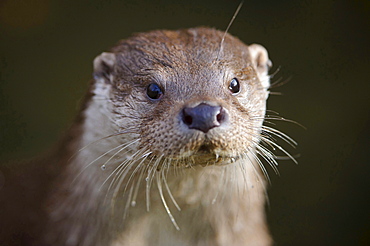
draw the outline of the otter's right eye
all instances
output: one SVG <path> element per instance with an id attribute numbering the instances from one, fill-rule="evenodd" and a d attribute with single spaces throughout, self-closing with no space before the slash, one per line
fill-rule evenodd
<path id="1" fill-rule="evenodd" d="M 240 91 L 240 84 L 238 80 L 239 79 L 233 78 L 230 83 L 229 85 L 229 89 L 232 93 L 234 95 L 238 94 Z"/>
<path id="2" fill-rule="evenodd" d="M 147 94 L 149 98 L 155 100 L 159 99 L 163 96 L 163 92 L 159 85 L 155 83 L 152 83 L 147 86 Z"/>

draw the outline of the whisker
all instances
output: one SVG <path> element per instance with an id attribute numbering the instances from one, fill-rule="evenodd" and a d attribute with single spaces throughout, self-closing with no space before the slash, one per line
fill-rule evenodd
<path id="1" fill-rule="evenodd" d="M 168 170 L 171 168 L 169 167 L 165 168 L 167 169 L 166 176 L 164 174 L 165 167 L 164 169 L 163 167 L 161 171 L 162 173 L 163 182 L 167 191 L 167 192 L 169 195 L 173 203 L 179 212 L 180 210 L 181 212 L 181 208 L 180 207 L 173 196 L 171 191 L 168 185 L 167 181 L 167 177 L 166 177 L 168 173 Z"/>
<path id="2" fill-rule="evenodd" d="M 127 174 L 129 170 L 132 165 L 129 165 L 134 161 L 130 160 L 127 160 L 123 163 L 121 163 L 120 168 L 120 169 L 116 174 L 116 175 L 110 184 L 109 189 L 115 185 L 115 190 L 114 188 L 113 194 L 111 198 L 112 203 L 111 204 L 112 209 L 114 209 L 116 200 L 121 187 L 121 185 L 126 177 Z M 125 192 L 123 192 L 123 197 L 125 194 Z"/>
<path id="3" fill-rule="evenodd" d="M 269 89 L 270 89 L 282 86 L 285 84 L 287 84 L 292 78 L 292 76 L 291 76 L 286 79 L 282 81 L 281 82 L 282 78 L 280 78 L 276 81 L 271 84 L 270 85 Z"/>
<path id="4" fill-rule="evenodd" d="M 101 189 L 106 183 L 113 175 L 117 175 L 122 168 L 125 164 L 129 162 L 129 161 L 130 160 L 126 159 L 120 163 L 108 176 L 103 182 L 100 186 L 99 188 L 99 192 Z M 107 190 L 109 192 L 111 187 L 113 186 L 114 181 L 116 177 L 114 177 L 111 182 Z"/>
<path id="5" fill-rule="evenodd" d="M 167 213 L 170 218 L 171 221 L 176 229 L 176 230 L 180 231 L 180 228 L 176 222 L 176 221 L 171 212 L 167 204 L 163 194 L 161 179 L 162 172 L 156 172 L 156 175 L 157 185 L 160 195 L 160 197 L 162 201 L 163 206 L 164 206 Z"/>
<path id="6" fill-rule="evenodd" d="M 107 163 L 109 163 L 109 161 L 113 159 L 118 154 L 122 151 L 126 149 L 126 148 L 139 141 L 141 140 L 139 139 L 137 139 L 133 141 L 128 144 L 113 155 L 102 165 L 102 170 L 104 166 L 104 170 Z"/>
<path id="7" fill-rule="evenodd" d="M 84 167 L 76 176 L 72 182 L 73 184 L 77 178 L 90 166 L 100 159 L 101 158 L 113 151 L 127 144 L 128 143 L 124 143 L 120 145 L 119 145 L 116 147 L 107 151 L 99 156 L 88 164 L 89 165 L 84 166 Z"/>
<path id="8" fill-rule="evenodd" d="M 142 152 L 147 152 L 143 150 L 142 149 L 139 153 L 139 151 L 137 152 L 138 154 L 136 155 L 141 155 L 143 156 L 141 156 L 142 160 L 138 163 L 128 179 L 126 183 L 126 185 L 124 189 L 124 193 L 126 190 L 128 185 L 134 177 L 136 174 L 138 170 L 142 168 L 142 164 L 146 159 L 149 156 L 147 155 L 143 155 L 142 154 Z M 129 165 L 132 166 L 134 165 L 131 165 L 135 162 L 133 162 Z M 135 159 L 136 154 L 135 156 L 133 156 L 134 161 Z"/>
<path id="9" fill-rule="evenodd" d="M 306 127 L 297 122 L 293 120 L 287 119 L 278 115 L 265 115 L 264 119 L 267 120 L 274 120 L 287 122 L 292 123 L 301 127 L 304 129 L 306 129 Z M 265 121 L 265 123 L 267 122 L 269 121 Z M 274 112 L 273 110 L 272 112 Z M 270 121 L 269 123 L 271 123 Z"/>
<path id="10" fill-rule="evenodd" d="M 146 197 L 147 211 L 151 210 L 150 209 L 150 192 L 151 184 L 155 175 L 156 170 L 163 156 L 162 154 L 161 156 L 156 159 L 152 167 L 149 168 L 147 177 L 145 178 L 146 182 Z M 151 162 L 155 157 L 154 155 L 153 158 L 152 157 Z"/>
<path id="11" fill-rule="evenodd" d="M 137 152 L 132 155 L 132 158 L 124 160 L 124 161 L 120 163 L 120 164 L 108 177 L 105 182 L 114 174 L 115 174 L 115 176 L 112 180 L 108 188 L 108 192 L 114 186 L 117 181 L 116 187 L 113 194 L 113 199 L 115 199 L 123 181 L 126 176 L 126 175 L 129 170 L 128 168 L 132 166 L 132 162 L 133 164 L 135 159 L 135 154 L 139 153 Z M 125 193 L 128 184 L 127 182 L 124 190 L 123 193 Z"/>
<path id="12" fill-rule="evenodd" d="M 266 126 L 262 126 L 262 130 L 268 133 L 273 134 L 273 135 L 278 137 L 283 140 L 287 143 L 294 148 L 298 145 L 296 141 L 295 141 L 290 137 L 284 133 L 276 129 Z"/>
<path id="13" fill-rule="evenodd" d="M 123 218 L 126 218 L 128 210 L 130 206 L 130 203 L 133 191 L 134 186 L 132 185 L 129 191 L 128 197 L 126 203 L 124 211 Z"/>
<path id="14" fill-rule="evenodd" d="M 118 183 L 117 181 L 116 187 L 113 194 L 112 199 L 114 199 L 115 200 L 121 187 L 121 185 L 126 177 L 129 171 L 133 167 L 135 162 L 138 155 L 141 155 L 142 151 L 139 150 L 132 155 L 130 159 L 128 159 L 126 163 L 122 163 L 121 166 L 121 170 L 117 173 L 115 177 L 112 181 L 111 184 L 118 178 L 119 178 Z M 128 186 L 130 183 L 131 178 L 135 173 L 138 167 L 136 167 L 132 173 L 127 181 L 125 186 L 123 190 L 123 194 L 125 194 Z M 144 161 L 145 157 L 141 157 L 143 158 L 141 162 L 139 163 L 141 163 Z"/>
<path id="15" fill-rule="evenodd" d="M 108 176 L 100 187 L 99 190 L 102 188 L 105 183 L 109 180 L 111 176 L 115 175 L 115 176 L 111 181 L 107 189 L 107 194 L 106 192 L 105 200 L 104 201 L 106 202 L 108 195 L 115 182 L 117 178 L 121 177 L 122 173 L 125 169 L 125 165 L 126 167 L 128 162 L 129 163 L 131 161 L 126 159 L 117 166 L 112 173 Z M 112 197 L 115 199 L 116 189 L 115 190 Z M 112 209 L 114 206 L 114 201 L 112 204 Z"/>
<path id="16" fill-rule="evenodd" d="M 148 166 L 146 165 L 142 168 L 141 166 L 141 171 L 135 187 L 135 190 L 134 195 L 131 202 L 131 205 L 134 206 L 136 205 L 136 200 L 138 193 L 140 185 L 142 179 L 144 174 L 148 168 Z M 142 164 L 145 160 L 151 153 L 152 152 L 148 151 L 141 157 L 145 158 L 138 164 L 138 167 L 142 165 Z"/>
<path id="17" fill-rule="evenodd" d="M 275 173 L 275 174 L 280 175 L 280 174 L 277 167 L 278 165 L 278 164 L 275 159 L 275 155 L 273 155 L 270 151 L 266 149 L 262 146 L 261 145 L 257 145 L 256 148 L 258 154 L 271 166 Z"/>
<path id="18" fill-rule="evenodd" d="M 220 47 L 217 55 L 216 61 L 218 61 L 223 48 L 223 46 L 224 40 L 231 26 L 239 12 L 244 2 L 245 1 L 241 1 L 236 10 L 234 14 L 225 31 L 222 38 L 220 43 Z"/>
<path id="19" fill-rule="evenodd" d="M 269 75 L 270 80 L 271 79 L 277 74 L 280 72 L 281 66 L 278 66 L 274 72 L 270 74 Z"/>
<path id="20" fill-rule="evenodd" d="M 265 167 L 262 162 L 258 157 L 252 150 L 251 152 L 249 152 L 253 157 L 255 159 L 261 170 L 266 179 L 268 180 L 269 184 L 271 184 L 271 180 L 270 179 L 267 171 Z"/>
<path id="21" fill-rule="evenodd" d="M 275 95 L 280 96 L 284 94 L 280 92 L 275 92 L 269 91 L 269 95 Z"/>
<path id="22" fill-rule="evenodd" d="M 74 154 L 72 156 L 70 159 L 71 159 L 80 152 L 82 151 L 91 145 L 95 144 L 100 141 L 105 140 L 112 137 L 117 136 L 124 134 L 133 133 L 137 133 L 131 130 L 124 130 L 126 131 L 117 132 L 112 134 L 96 140 L 89 143 L 80 149 Z"/>
<path id="23" fill-rule="evenodd" d="M 99 189 L 108 181 L 113 174 L 115 174 L 118 169 L 119 169 L 128 162 L 131 160 L 129 159 L 125 159 L 121 164 L 117 166 L 114 170 L 105 180 L 102 184 Z M 138 139 L 137 139 L 128 144 L 124 147 L 122 148 L 118 151 L 103 164 L 102 166 L 105 166 L 111 159 L 122 151 L 124 150 L 131 145 L 140 140 Z M 111 184 L 108 189 L 108 192 L 111 186 Z M 91 165 L 90 163 L 89 165 Z"/>
<path id="24" fill-rule="evenodd" d="M 297 164 L 298 164 L 298 163 L 293 156 L 289 154 L 290 153 L 286 151 L 286 150 L 276 143 L 266 138 L 263 138 L 263 141 L 265 141 L 271 144 L 277 148 L 285 154 L 294 162 Z"/>

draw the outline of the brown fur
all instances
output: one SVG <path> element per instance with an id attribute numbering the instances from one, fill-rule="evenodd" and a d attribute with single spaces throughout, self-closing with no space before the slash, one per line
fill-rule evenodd
<path id="1" fill-rule="evenodd" d="M 269 154 L 258 147 L 261 139 L 268 140 L 262 132 L 269 83 L 267 73 L 270 62 L 265 49 L 258 45 L 247 46 L 236 38 L 227 34 L 221 48 L 221 41 L 224 33 L 211 28 L 196 28 L 176 31 L 156 31 L 138 34 L 120 42 L 108 53 L 104 53 L 94 61 L 95 77 L 86 102 L 86 106 L 59 149 L 58 158 L 52 157 L 53 162 L 44 166 L 54 165 L 48 179 L 54 180 L 52 188 L 45 189 L 37 200 L 45 202 L 47 209 L 43 210 L 38 204 L 36 211 L 40 211 L 40 224 L 45 225 L 42 242 L 51 245 L 270 245 L 271 241 L 265 222 L 264 209 L 264 182 L 256 155 L 256 147 L 261 153 Z M 228 117 L 226 123 L 205 133 L 185 127 L 179 115 L 183 107 L 194 107 L 202 103 L 222 107 Z M 146 87 L 153 82 L 159 84 L 164 91 L 164 95 L 160 100 L 152 101 L 146 95 Z M 228 87 L 232 78 L 238 78 L 242 88 L 239 94 L 233 96 Z"/>

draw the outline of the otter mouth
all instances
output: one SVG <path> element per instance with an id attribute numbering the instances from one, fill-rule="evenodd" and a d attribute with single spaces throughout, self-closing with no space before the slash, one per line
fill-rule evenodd
<path id="1" fill-rule="evenodd" d="M 239 159 L 239 157 L 221 156 L 217 156 L 213 154 L 201 153 L 197 153 L 191 157 L 195 160 L 197 160 L 188 164 L 188 166 L 208 166 L 215 165 L 220 166 L 227 165 L 234 162 Z"/>
<path id="2" fill-rule="evenodd" d="M 201 153 L 205 154 L 209 154 L 213 153 L 214 147 L 213 147 L 209 144 L 202 144 L 199 148 L 197 152 L 198 153 L 203 154 Z"/>
<path id="3" fill-rule="evenodd" d="M 217 153 L 216 148 L 211 144 L 207 144 L 203 143 L 197 150 L 192 151 L 192 153 L 184 156 L 170 156 L 166 157 L 159 162 L 157 168 L 161 170 L 163 163 L 172 163 L 168 166 L 173 166 L 186 168 L 190 168 L 196 166 L 200 166 L 204 167 L 209 166 L 224 166 L 235 162 L 241 158 L 241 155 L 229 155 L 221 154 Z M 156 161 L 152 161 L 149 165 L 152 165 Z"/>
<path id="4" fill-rule="evenodd" d="M 239 159 L 240 159 L 240 156 L 234 156 L 218 154 L 219 153 L 215 152 L 215 147 L 210 144 L 203 143 L 200 147 L 199 147 L 197 151 L 193 153 L 190 157 L 190 159 L 195 160 L 191 164 L 192 166 L 197 165 L 205 166 L 214 165 L 226 165 L 234 162 Z"/>

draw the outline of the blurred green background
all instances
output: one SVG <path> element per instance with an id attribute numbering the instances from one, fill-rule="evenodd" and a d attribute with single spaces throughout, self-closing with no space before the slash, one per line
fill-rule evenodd
<path id="1" fill-rule="evenodd" d="M 269 189 L 270 205 L 267 209 L 269 225 L 277 245 L 370 245 L 370 171 L 369 163 L 370 115 L 369 56 L 370 4 L 369 0 L 338 1 L 320 0 L 292 1 L 246 1 L 229 32 L 247 43 L 261 43 L 268 49 L 274 65 L 271 71 L 281 68 L 273 80 L 291 78 L 288 83 L 272 90 L 282 92 L 283 96 L 270 96 L 269 108 L 304 125 L 306 130 L 290 123 L 278 123 L 277 127 L 292 136 L 300 144 L 292 153 L 301 155 L 298 166 L 290 161 L 281 161 L 279 167 L 281 175 L 277 176 L 270 170 L 272 185 Z M 46 151 L 72 122 L 91 76 L 93 58 L 117 42 L 133 33 L 157 29 L 176 29 L 203 25 L 225 30 L 240 0 L 134 1 L 102 0 L 87 1 L 49 0 L 1 0 L 0 7 L 0 163 L 5 165 L 13 160 L 26 159 Z"/>

